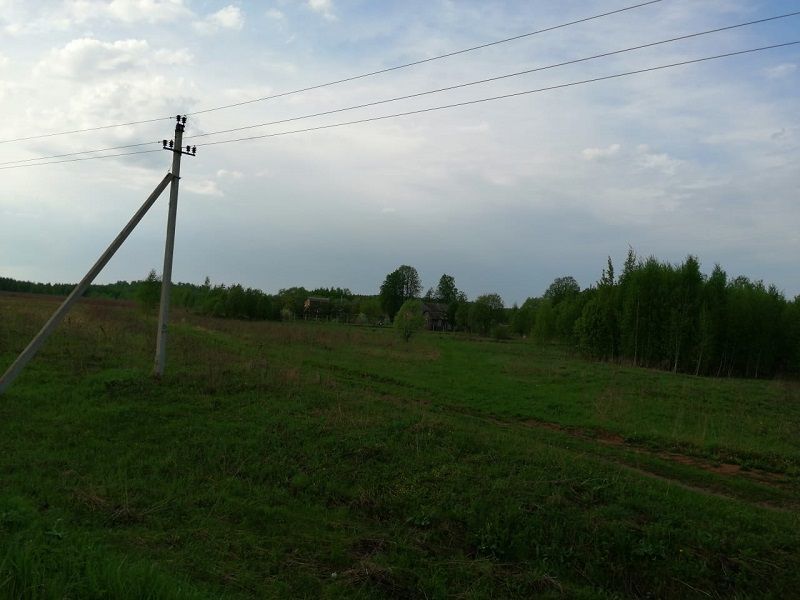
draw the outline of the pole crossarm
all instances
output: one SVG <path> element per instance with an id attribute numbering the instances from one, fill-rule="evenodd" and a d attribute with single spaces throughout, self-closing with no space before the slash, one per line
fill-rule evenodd
<path id="1" fill-rule="evenodd" d="M 164 178 L 155 189 L 85 276 L 54 313 L 38 333 L 7 370 L 0 379 L 0 396 L 8 388 L 28 363 L 35 355 L 78 299 L 85 293 L 92 282 L 113 256 L 169 184 L 177 177 L 171 173 L 167 173 Z"/>

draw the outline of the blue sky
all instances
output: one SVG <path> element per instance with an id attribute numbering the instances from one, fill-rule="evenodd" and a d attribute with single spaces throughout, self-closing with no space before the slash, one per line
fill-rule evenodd
<path id="1" fill-rule="evenodd" d="M 799 159 L 800 45 L 787 48 L 446 111 L 258 141 L 202 148 L 183 165 L 174 276 L 181 281 L 239 283 L 271 291 L 294 285 L 339 285 L 374 294 L 386 274 L 401 264 L 413 264 L 429 287 L 446 271 L 470 296 L 497 291 L 509 305 L 542 293 L 553 278 L 571 273 L 584 287 L 598 279 L 608 254 L 620 265 L 629 244 L 639 253 L 677 262 L 692 252 L 708 273 L 718 261 L 732 276 L 741 274 L 774 283 L 790 297 L 800 293 L 796 263 L 800 250 Z M 379 2 L 332 0 L 245 2 L 169 0 L 83 0 L 33 3 L 0 1 L 0 138 L 171 115 L 291 90 L 431 56 L 627 6 L 634 1 L 550 2 Z M 800 1 L 664 0 L 657 4 L 506 44 L 354 82 L 190 118 L 186 136 L 327 110 L 501 74 L 797 10 Z M 167 153 L 4 170 L 0 189 L 0 275 L 47 281 L 77 281 L 169 168 Z M 800 18 L 795 17 L 447 93 L 252 131 L 267 133 L 392 113 L 552 85 L 800 38 Z M 0 145 L 0 162 L 170 137 L 171 123 L 160 123 Z M 101 275 L 101 281 L 139 278 L 161 265 L 167 197 L 163 198 Z"/>

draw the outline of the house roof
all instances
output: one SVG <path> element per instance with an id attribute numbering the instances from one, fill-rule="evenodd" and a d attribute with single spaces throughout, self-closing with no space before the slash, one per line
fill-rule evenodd
<path id="1" fill-rule="evenodd" d="M 439 319 L 446 319 L 448 315 L 448 305 L 444 303 L 427 302 L 423 302 L 422 307 L 423 315 L 428 314 L 430 318 Z"/>

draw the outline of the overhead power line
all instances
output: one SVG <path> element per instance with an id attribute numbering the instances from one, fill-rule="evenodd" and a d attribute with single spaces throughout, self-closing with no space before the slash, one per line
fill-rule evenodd
<path id="1" fill-rule="evenodd" d="M 693 38 L 793 16 L 800 15 L 800 10 L 792 13 L 766 18 L 685 35 L 658 41 L 562 62 L 482 79 L 396 97 L 374 101 L 352 106 L 267 122 L 187 136 L 187 140 L 257 128 L 354 110 L 454 90 L 561 67 L 580 63 L 674 42 Z"/>
<path id="2" fill-rule="evenodd" d="M 800 44 L 800 40 L 788 42 L 683 61 L 620 73 L 534 89 L 421 109 L 331 124 L 317 126 L 295 130 L 202 143 L 195 146 L 201 147 L 248 141 L 316 131 L 372 122 L 472 105 L 571 87 L 645 73 L 730 57 L 748 54 Z M 30 167 L 52 164 L 90 160 L 156 152 L 160 150 L 145 150 L 135 152 L 79 158 L 31 164 L 0 167 L 0 170 Z"/>
<path id="3" fill-rule="evenodd" d="M 162 150 L 160 147 L 159 149 L 145 150 L 131 152 L 79 158 L 75 158 L 53 161 L 43 162 L 30 164 L 14 165 L 0 167 L 0 170 L 34 167 L 63 163 L 75 162 L 100 159 L 126 156 L 158 152 Z"/>
<path id="4" fill-rule="evenodd" d="M 800 15 L 800 11 L 784 14 L 684 35 L 581 58 L 575 59 L 464 83 L 365 103 L 361 104 L 267 122 L 187 136 L 186 140 L 258 128 L 344 112 L 453 90 L 566 66 L 675 42 L 790 17 Z M 160 142 L 154 141 L 66 153 L 12 161 L 0 162 L 0 166 L 38 161 L 143 146 Z"/>
<path id="5" fill-rule="evenodd" d="M 641 69 L 610 75 L 518 92 L 415 110 L 392 114 L 312 127 L 296 130 L 202 143 L 196 145 L 199 147 L 246 141 L 309 132 L 389 119 L 406 116 L 431 112 L 483 103 L 571 87 L 671 68 L 713 60 L 763 51 L 800 44 L 799 40 L 779 44 L 732 52 Z"/>
<path id="6" fill-rule="evenodd" d="M 129 122 L 111 124 L 93 127 L 41 134 L 30 136 L 0 140 L 0 144 L 4 144 L 8 143 L 53 137 L 65 135 L 83 133 L 115 128 L 126 126 L 131 126 L 169 120 L 175 120 L 173 115 L 168 117 L 161 117 Z"/>
<path id="7" fill-rule="evenodd" d="M 56 158 L 75 156 L 86 154 L 138 147 L 161 143 L 161 140 L 156 140 L 154 141 L 142 142 L 124 145 L 109 147 L 66 153 L 11 161 L 0 162 L 0 166 L 15 164 L 29 163 L 31 162 Z"/>
<path id="8" fill-rule="evenodd" d="M 613 15 L 661 2 L 664 0 L 650 0 L 629 6 L 549 27 L 455 51 L 362 74 L 276 94 L 186 113 L 188 115 L 195 115 L 232 108 L 282 97 L 361 79 L 410 67 L 502 44 Z M 85 128 L 0 140 L 0 144 L 23 141 L 116 128 L 118 127 L 139 125 L 174 119 L 174 116 L 167 116 Z"/>
<path id="9" fill-rule="evenodd" d="M 561 24 L 495 41 L 440 55 L 374 71 L 367 73 L 291 91 L 261 97 L 217 107 L 210 108 L 189 113 L 187 115 L 196 115 L 245 105 L 278 98 L 293 94 L 319 89 L 325 87 L 353 81 L 410 67 L 506 43 L 586 22 L 653 4 L 663 1 L 661 0 L 651 0 L 642 3 Z"/>

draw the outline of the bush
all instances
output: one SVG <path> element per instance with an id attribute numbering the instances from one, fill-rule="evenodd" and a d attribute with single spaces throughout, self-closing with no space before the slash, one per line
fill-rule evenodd
<path id="1" fill-rule="evenodd" d="M 394 327 L 407 343 L 414 332 L 422 328 L 424 324 L 424 318 L 422 314 L 422 304 L 420 300 L 410 299 L 403 303 L 395 316 Z"/>

